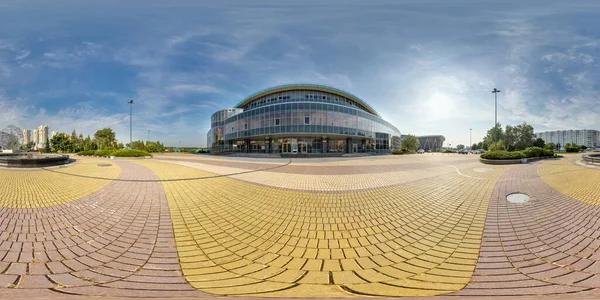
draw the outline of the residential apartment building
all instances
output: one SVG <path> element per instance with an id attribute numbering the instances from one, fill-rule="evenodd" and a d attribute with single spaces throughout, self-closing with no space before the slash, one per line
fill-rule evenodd
<path id="1" fill-rule="evenodd" d="M 562 149 L 568 143 L 573 145 L 583 145 L 589 148 L 593 148 L 600 147 L 600 135 L 598 130 L 583 129 L 581 130 L 565 130 L 551 131 L 536 133 L 536 137 L 543 139 L 545 143 L 553 143 L 559 145 Z"/>
<path id="2" fill-rule="evenodd" d="M 23 130 L 23 143 L 26 145 L 30 143 L 31 141 L 31 130 L 27 129 Z"/>

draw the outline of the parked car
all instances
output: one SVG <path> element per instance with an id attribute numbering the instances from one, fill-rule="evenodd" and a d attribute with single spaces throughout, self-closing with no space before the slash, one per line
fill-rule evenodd
<path id="1" fill-rule="evenodd" d="M 464 149 L 462 149 L 458 151 L 458 154 L 468 154 L 468 150 Z"/>
<path id="2" fill-rule="evenodd" d="M 423 154 L 425 152 L 424 149 L 420 149 L 416 152 L 419 154 Z"/>

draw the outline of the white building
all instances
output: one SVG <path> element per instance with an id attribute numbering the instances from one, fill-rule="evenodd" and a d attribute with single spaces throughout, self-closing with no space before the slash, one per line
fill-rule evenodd
<path id="1" fill-rule="evenodd" d="M 567 143 L 574 145 L 583 145 L 589 148 L 595 148 L 600 146 L 600 135 L 598 130 L 583 129 L 581 130 L 565 130 L 551 131 L 536 133 L 536 137 L 543 139 L 545 143 L 553 143 L 560 146 L 563 149 Z"/>
<path id="2" fill-rule="evenodd" d="M 37 148 L 39 143 L 39 131 L 38 129 L 34 129 L 33 132 L 33 138 L 34 148 Z"/>
<path id="3" fill-rule="evenodd" d="M 23 143 L 26 145 L 30 143 L 31 141 L 31 131 L 30 129 L 27 129 L 23 130 L 23 138 L 24 136 Z"/>

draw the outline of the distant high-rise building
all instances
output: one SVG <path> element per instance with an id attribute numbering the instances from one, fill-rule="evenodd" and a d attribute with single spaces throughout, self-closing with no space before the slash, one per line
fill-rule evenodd
<path id="1" fill-rule="evenodd" d="M 51 138 L 55 137 L 57 133 L 56 131 L 52 131 L 51 134 Z"/>
<path id="2" fill-rule="evenodd" d="M 31 141 L 31 130 L 27 129 L 23 130 L 23 137 L 24 135 L 23 143 L 26 145 L 30 143 Z"/>
<path id="3" fill-rule="evenodd" d="M 38 129 L 34 129 L 33 132 L 33 139 L 34 147 L 37 148 L 39 143 L 39 131 Z"/>
<path id="4" fill-rule="evenodd" d="M 35 147 L 39 148 L 37 149 L 44 148 L 48 142 L 48 126 L 46 125 L 40 125 L 38 128 L 33 130 L 33 136 Z"/>
<path id="5" fill-rule="evenodd" d="M 598 130 L 583 129 L 581 130 L 565 130 L 551 131 L 536 133 L 536 137 L 543 139 L 545 143 L 553 143 L 560 146 L 563 149 L 567 143 L 580 146 L 583 145 L 589 148 L 593 148 L 600 147 L 600 135 Z"/>

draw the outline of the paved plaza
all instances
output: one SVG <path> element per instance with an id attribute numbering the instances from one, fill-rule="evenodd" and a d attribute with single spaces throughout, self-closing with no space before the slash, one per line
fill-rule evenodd
<path id="1" fill-rule="evenodd" d="M 476 155 L 436 154 L 350 158 L 284 159 L 219 157 L 202 155 L 165 154 L 149 159 L 115 159 L 75 157 L 77 162 L 67 166 L 30 170 L 0 169 L 0 297 L 39 297 L 56 298 L 88 296 L 186 298 L 230 297 L 333 298 L 362 297 L 439 296 L 454 299 L 458 296 L 559 296 L 600 298 L 600 168 L 581 164 L 579 155 L 519 165 L 483 165 Z M 516 192 L 529 195 L 528 203 L 510 203 L 505 196 Z"/>

